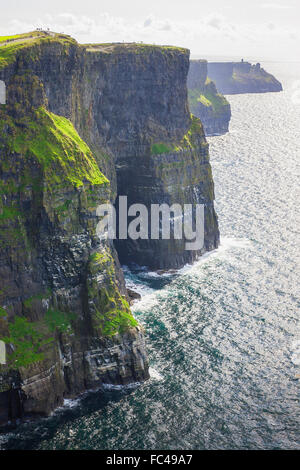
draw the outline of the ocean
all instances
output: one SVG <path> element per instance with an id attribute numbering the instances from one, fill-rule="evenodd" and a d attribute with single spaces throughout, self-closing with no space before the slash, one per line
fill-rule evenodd
<path id="1" fill-rule="evenodd" d="M 221 248 L 206 255 L 192 266 L 186 266 L 176 274 L 160 276 L 143 270 L 135 272 L 125 269 L 127 284 L 142 293 L 142 299 L 133 306 L 134 315 L 146 329 L 152 380 L 129 387 L 107 387 L 100 391 L 87 393 L 77 400 L 66 400 L 65 405 L 48 418 L 21 424 L 16 430 L 0 435 L 0 447 L 4 449 L 179 449 L 300 449 L 300 406 L 299 247 L 300 99 L 300 63 L 270 63 L 261 64 L 283 82 L 283 93 L 251 94 L 228 96 L 233 111 L 229 134 L 208 138 L 215 185 L 216 205 L 221 235 Z"/>

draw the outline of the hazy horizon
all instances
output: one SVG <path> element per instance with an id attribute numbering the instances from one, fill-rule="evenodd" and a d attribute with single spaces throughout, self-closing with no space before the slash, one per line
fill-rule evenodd
<path id="1" fill-rule="evenodd" d="M 154 0 L 150 3 L 140 0 L 130 0 L 125 3 L 118 0 L 112 0 L 108 3 L 94 0 L 87 0 L 83 2 L 76 0 L 53 0 L 49 3 L 41 3 L 36 0 L 28 0 L 22 3 L 17 0 L 12 0 L 1 7 L 0 36 L 30 31 L 39 27 L 69 34 L 81 43 L 94 42 L 143 42 L 159 44 L 169 44 L 186 47 L 191 50 L 191 57 L 196 58 L 216 57 L 229 59 L 262 60 L 278 60 L 295 61 L 296 49 L 300 42 L 299 23 L 300 4 L 295 0 L 253 0 L 251 4 L 246 1 L 230 0 L 226 2 L 220 0 L 202 1 L 188 0 L 184 2 L 177 0 Z"/>

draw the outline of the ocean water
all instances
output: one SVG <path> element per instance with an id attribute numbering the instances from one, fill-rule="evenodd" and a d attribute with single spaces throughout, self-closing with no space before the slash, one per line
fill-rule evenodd
<path id="1" fill-rule="evenodd" d="M 283 93 L 228 96 L 232 107 L 232 118 L 229 135 L 209 138 L 222 246 L 192 266 L 186 266 L 178 274 L 161 276 L 143 271 L 135 273 L 126 270 L 126 280 L 143 294 L 142 300 L 134 305 L 134 314 L 147 330 L 147 341 L 151 367 L 151 380 L 147 383 L 126 388 L 107 387 L 101 391 L 88 393 L 76 401 L 67 400 L 65 406 L 46 419 L 24 424 L 14 431 L 0 436 L 0 446 L 7 449 L 300 449 L 300 409 L 299 244 L 300 102 L 300 64 L 270 63 L 265 67 L 282 80 L 285 89 Z"/>

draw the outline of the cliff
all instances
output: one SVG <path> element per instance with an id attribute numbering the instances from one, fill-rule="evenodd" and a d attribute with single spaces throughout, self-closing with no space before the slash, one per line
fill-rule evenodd
<path id="1" fill-rule="evenodd" d="M 131 314 L 127 300 L 125 285 L 115 249 L 108 241 L 100 241 L 96 234 L 96 206 L 112 198 L 110 183 L 100 170 L 95 158 L 88 146 L 80 137 L 69 120 L 50 111 L 50 103 L 45 92 L 56 97 L 56 103 L 69 114 L 68 100 L 73 88 L 67 75 L 76 49 L 73 42 L 58 39 L 33 41 L 33 47 L 20 48 L 14 59 L 7 53 L 8 60 L 1 69 L 0 74 L 7 87 L 7 104 L 0 106 L 0 336 L 7 344 L 8 362 L 0 368 L 0 423 L 38 414 L 48 414 L 63 402 L 64 397 L 73 396 L 89 388 L 98 387 L 103 383 L 124 384 L 149 378 L 143 331 Z M 49 70 L 48 82 L 42 80 L 42 75 L 46 75 Z"/>
<path id="2" fill-rule="evenodd" d="M 117 194 L 128 196 L 128 206 L 137 203 L 145 204 L 150 214 L 150 204 L 197 203 L 205 203 L 205 247 L 201 252 L 185 250 L 185 240 L 142 240 L 119 240 L 116 245 L 121 262 L 127 264 L 134 263 L 156 269 L 177 268 L 196 259 L 205 251 L 218 247 L 219 237 L 217 221 L 213 205 L 214 195 L 213 182 L 209 160 L 208 147 L 201 122 L 189 114 L 186 83 L 189 64 L 189 53 L 186 49 L 132 44 L 87 45 L 85 59 L 86 74 L 96 84 L 93 93 L 79 108 L 89 109 L 91 120 L 87 129 L 80 132 L 94 149 L 92 139 L 95 134 L 93 127 L 96 122 L 99 139 L 114 157 L 117 183 Z M 83 80 L 81 96 L 88 97 L 89 83 Z"/>
<path id="3" fill-rule="evenodd" d="M 261 64 L 252 65 L 248 62 L 240 61 L 242 62 L 214 63 L 208 63 L 208 74 L 211 79 L 215 81 L 217 87 L 220 92 L 226 94 L 253 93 L 278 92 L 282 90 L 282 85 L 274 76 L 266 72 L 260 65 Z"/>
<path id="4" fill-rule="evenodd" d="M 80 45 L 70 37 L 51 33 L 36 32 L 10 38 L 0 38 L 0 80 L 6 84 L 6 105 L 0 105 L 0 329 L 0 336 L 7 344 L 8 364 L 0 368 L 0 422 L 4 423 L 23 415 L 47 414 L 62 403 L 65 396 L 73 396 L 84 390 L 106 383 L 124 384 L 149 378 L 143 331 L 131 314 L 122 271 L 118 260 L 146 265 L 156 269 L 182 266 L 218 245 L 219 239 L 217 220 L 213 204 L 214 194 L 208 147 L 201 122 L 189 114 L 186 84 L 189 60 L 189 51 L 180 48 L 134 44 Z M 96 227 L 99 220 L 95 211 L 99 204 L 115 200 L 118 195 L 127 195 L 129 204 L 141 202 L 148 207 L 153 203 L 205 203 L 205 247 L 198 252 L 186 251 L 183 240 L 125 240 L 116 243 L 117 252 L 111 241 L 97 238 Z"/>
<path id="5" fill-rule="evenodd" d="M 191 112 L 196 116 L 200 118 L 204 128 L 205 134 L 209 136 L 214 135 L 219 135 L 228 132 L 229 128 L 229 123 L 231 116 L 231 110 L 230 105 L 224 96 L 219 93 L 213 81 L 208 78 L 207 60 L 191 60 L 190 63 L 187 83 L 188 89 L 188 99 Z"/>

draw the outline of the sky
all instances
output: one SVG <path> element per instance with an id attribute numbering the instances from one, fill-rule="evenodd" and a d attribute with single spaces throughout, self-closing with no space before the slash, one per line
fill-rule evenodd
<path id="1" fill-rule="evenodd" d="M 81 43 L 98 42 L 139 42 L 176 45 L 189 48 L 193 58 L 223 59 L 244 59 L 260 61 L 273 60 L 296 61 L 300 60 L 299 52 L 300 38 L 300 0 L 134 0 L 54 0 L 50 2 L 38 0 L 0 0 L 0 35 L 5 35 L 31 31 L 38 27 L 49 28 L 54 31 L 68 33 Z"/>

